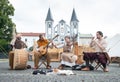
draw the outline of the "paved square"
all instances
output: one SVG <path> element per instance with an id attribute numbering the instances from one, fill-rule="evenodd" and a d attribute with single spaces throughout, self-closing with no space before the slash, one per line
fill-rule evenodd
<path id="1" fill-rule="evenodd" d="M 35 70 L 34 69 L 20 70 L 11 70 L 9 69 L 8 60 L 4 61 L 0 61 L 0 82 L 120 82 L 120 68 L 118 64 L 111 64 L 107 67 L 109 68 L 109 72 L 104 72 L 100 69 L 93 71 L 72 71 L 77 75 L 71 75 L 67 76 L 63 75 L 44 75 L 40 74 L 34 75 L 31 73 Z M 60 62 L 51 62 L 51 66 L 54 68 L 57 68 L 60 64 Z M 34 63 L 33 65 L 33 61 L 28 61 L 28 64 L 32 66 L 33 68 Z M 44 68 L 44 66 L 41 67 Z M 46 70 L 45 68 L 44 70 Z M 69 69 L 70 71 L 70 68 Z"/>

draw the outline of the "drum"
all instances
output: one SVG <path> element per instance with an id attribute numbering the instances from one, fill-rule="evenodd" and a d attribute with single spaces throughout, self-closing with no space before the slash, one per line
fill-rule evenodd
<path id="1" fill-rule="evenodd" d="M 14 56 L 13 69 L 25 69 L 26 67 L 26 66 L 28 59 L 28 52 L 24 49 L 15 49 L 14 52 Z"/>

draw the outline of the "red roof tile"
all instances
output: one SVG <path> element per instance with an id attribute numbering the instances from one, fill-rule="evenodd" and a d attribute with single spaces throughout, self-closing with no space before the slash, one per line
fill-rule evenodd
<path id="1" fill-rule="evenodd" d="M 23 36 L 39 36 L 39 34 L 41 34 L 45 35 L 45 33 L 35 33 L 29 32 L 31 33 L 19 33 Z"/>

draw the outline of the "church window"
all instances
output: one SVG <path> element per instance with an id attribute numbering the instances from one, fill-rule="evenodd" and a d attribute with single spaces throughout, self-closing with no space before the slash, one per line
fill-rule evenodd
<path id="1" fill-rule="evenodd" d="M 27 38 L 25 38 L 25 42 L 27 42 Z"/>
<path id="2" fill-rule="evenodd" d="M 74 28 L 77 28 L 77 23 L 75 21 L 73 24 Z"/>
<path id="3" fill-rule="evenodd" d="M 64 41 L 63 37 L 61 40 L 62 41 Z"/>
<path id="4" fill-rule="evenodd" d="M 77 34 L 77 29 L 74 29 L 74 33 Z"/>
<path id="5" fill-rule="evenodd" d="M 64 28 L 62 26 L 61 30 L 62 34 L 64 32 Z"/>
<path id="6" fill-rule="evenodd" d="M 61 23 L 62 26 L 65 24 Z"/>
<path id="7" fill-rule="evenodd" d="M 51 34 L 51 31 L 53 30 L 49 29 L 48 30 L 48 34 Z"/>
<path id="8" fill-rule="evenodd" d="M 57 33 L 57 31 L 54 32 Z"/>
<path id="9" fill-rule="evenodd" d="M 48 24 L 48 27 L 51 28 L 51 24 Z"/>

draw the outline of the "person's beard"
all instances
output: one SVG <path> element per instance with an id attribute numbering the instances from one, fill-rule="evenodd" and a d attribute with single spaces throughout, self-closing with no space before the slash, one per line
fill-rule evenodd
<path id="1" fill-rule="evenodd" d="M 100 37 L 97 37 L 97 39 L 100 39 Z"/>
<path id="2" fill-rule="evenodd" d="M 44 38 L 43 37 L 39 39 L 41 39 L 43 42 Z"/>

